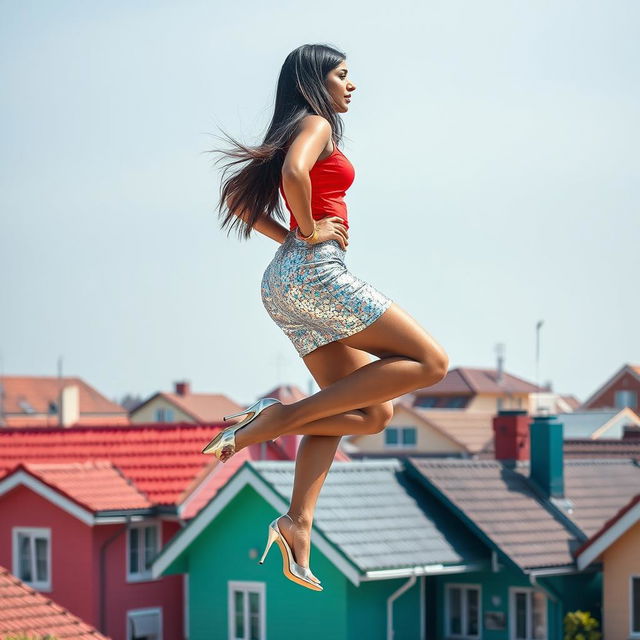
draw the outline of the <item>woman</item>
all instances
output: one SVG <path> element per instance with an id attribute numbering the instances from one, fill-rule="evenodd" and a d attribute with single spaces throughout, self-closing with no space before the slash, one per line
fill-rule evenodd
<path id="1" fill-rule="evenodd" d="M 391 399 L 442 380 L 448 369 L 448 357 L 444 349 L 405 311 L 374 287 L 348 271 L 345 262 L 349 226 L 344 196 L 354 177 L 354 168 L 337 146 L 342 137 L 342 121 L 338 114 L 347 112 L 355 86 L 349 76 L 345 54 L 327 45 L 302 45 L 287 56 L 279 75 L 274 116 L 261 147 L 249 148 L 231 139 L 238 149 L 225 153 L 249 164 L 223 183 L 219 208 L 226 202 L 228 211 L 220 227 L 239 225 L 246 239 L 253 228 L 281 244 L 264 272 L 261 285 L 262 301 L 269 315 L 290 339 L 321 390 L 305 399 L 286 405 L 273 398 L 263 398 L 249 408 L 224 419 L 245 415 L 245 419 L 220 431 L 204 450 L 224 461 L 244 447 L 276 438 L 284 433 L 303 434 L 297 454 L 293 492 L 289 512 L 270 522 L 268 542 L 261 563 L 274 540 L 279 544 L 284 560 L 284 573 L 288 578 L 310 589 L 322 590 L 320 582 L 309 569 L 310 533 L 316 502 L 342 435 L 378 433 L 386 427 L 393 414 Z M 275 221 L 274 213 L 284 220 L 280 192 L 289 211 L 289 229 Z M 400 219 L 397 239 L 407 232 Z"/>

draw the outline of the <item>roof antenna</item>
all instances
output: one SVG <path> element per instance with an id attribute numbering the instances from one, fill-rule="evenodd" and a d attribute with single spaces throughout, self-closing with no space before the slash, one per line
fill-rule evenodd
<path id="1" fill-rule="evenodd" d="M 540 389 L 539 360 L 540 362 L 540 330 L 543 324 L 543 320 L 539 320 L 536 325 L 536 351 L 535 355 L 536 363 L 536 387 L 537 387 L 535 395 L 535 412 L 536 416 L 539 413 L 540 409 L 539 405 Z"/>

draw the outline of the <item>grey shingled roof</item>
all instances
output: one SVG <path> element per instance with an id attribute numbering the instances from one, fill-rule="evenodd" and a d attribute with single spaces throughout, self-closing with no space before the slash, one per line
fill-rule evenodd
<path id="1" fill-rule="evenodd" d="M 571 512 L 541 497 L 528 483 L 529 465 L 524 464 L 512 470 L 495 461 L 444 460 L 440 461 L 411 457 L 409 461 L 437 491 L 453 505 L 464 512 L 487 537 L 522 569 L 528 569 L 573 564 L 571 552 L 584 539 L 592 535 L 624 506 L 640 491 L 640 466 L 632 459 L 597 460 L 591 459 L 565 461 L 564 470 L 565 496 L 573 506 Z"/>
<path id="2" fill-rule="evenodd" d="M 476 538 L 461 526 L 459 520 L 426 494 L 424 490 L 408 477 L 400 461 L 395 458 L 371 461 L 333 462 L 318 500 L 313 525 L 356 566 L 363 571 L 440 564 L 447 566 L 475 563 L 489 558 L 487 550 Z M 294 461 L 250 461 L 250 465 L 287 501 L 290 499 L 295 465 Z"/>
<path id="3" fill-rule="evenodd" d="M 570 515 L 573 521 L 589 536 L 593 535 L 605 522 L 611 518 L 637 494 L 640 493 L 640 466 L 632 459 L 602 459 L 598 460 L 588 459 L 572 459 L 565 462 L 565 494 L 574 505 L 574 511 Z"/>
<path id="4" fill-rule="evenodd" d="M 552 508 L 548 509 L 540 501 L 524 475 L 495 461 L 441 460 L 429 460 L 410 457 L 408 460 L 424 478 L 442 496 L 461 511 L 500 549 L 522 570 L 536 568 L 569 565 L 574 562 L 570 551 L 575 543 L 575 536 L 559 519 Z"/>

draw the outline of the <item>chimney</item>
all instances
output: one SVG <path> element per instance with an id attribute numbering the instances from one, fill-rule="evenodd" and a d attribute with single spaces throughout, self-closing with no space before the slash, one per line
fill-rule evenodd
<path id="1" fill-rule="evenodd" d="M 528 460 L 530 452 L 529 439 L 529 417 L 526 410 L 500 410 L 493 420 L 494 439 L 495 459 L 512 465 L 517 461 Z"/>
<path id="2" fill-rule="evenodd" d="M 530 480 L 549 498 L 564 498 L 563 459 L 563 424 L 555 421 L 557 416 L 551 415 L 536 415 L 531 423 L 531 449 Z"/>
<path id="3" fill-rule="evenodd" d="M 59 394 L 59 426 L 66 427 L 70 427 L 78 423 L 80 415 L 79 406 L 79 387 L 76 385 L 67 385 L 62 388 Z"/>
<path id="4" fill-rule="evenodd" d="M 175 393 L 180 396 L 185 396 L 191 394 L 190 387 L 190 383 L 187 381 L 175 382 Z"/>

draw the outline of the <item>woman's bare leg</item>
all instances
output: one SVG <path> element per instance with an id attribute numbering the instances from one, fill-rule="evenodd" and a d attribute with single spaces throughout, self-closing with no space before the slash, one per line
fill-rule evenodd
<path id="1" fill-rule="evenodd" d="M 305 435 L 301 441 L 297 453 L 294 482 L 290 507 L 288 513 L 291 519 L 284 517 L 280 518 L 278 524 L 285 538 L 292 549 L 295 560 L 304 567 L 309 566 L 310 534 L 317 500 L 335 455 L 341 435 Z M 347 346 L 339 342 L 335 342 L 322 346 L 303 358 L 309 370 L 320 387 L 324 388 L 370 362 L 371 358 L 367 353 Z M 385 403 L 323 419 L 327 421 L 333 420 L 339 430 L 367 430 L 371 433 L 379 432 L 386 425 L 393 415 L 393 406 L 390 401 Z"/>
<path id="2" fill-rule="evenodd" d="M 314 394 L 297 402 L 287 405 L 273 405 L 264 410 L 258 417 L 236 432 L 236 451 L 248 445 L 273 439 L 284 433 L 302 433 L 312 435 L 336 435 L 336 422 L 322 419 L 356 409 L 382 403 L 417 389 L 435 384 L 445 376 L 448 368 L 448 356 L 444 350 L 412 317 L 394 302 L 376 321 L 361 331 L 339 341 L 343 344 L 372 354 L 381 359 L 369 363 Z"/>

